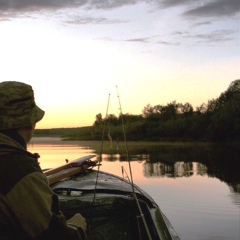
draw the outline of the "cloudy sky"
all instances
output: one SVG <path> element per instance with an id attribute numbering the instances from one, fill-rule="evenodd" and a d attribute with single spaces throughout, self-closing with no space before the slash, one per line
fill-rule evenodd
<path id="1" fill-rule="evenodd" d="M 37 104 L 46 111 L 46 117 L 38 124 L 38 128 L 71 127 L 89 126 L 94 122 L 96 114 L 101 113 L 105 116 L 109 93 L 110 97 L 109 113 L 119 114 L 119 109 L 116 86 L 117 85 L 123 113 L 141 114 L 144 107 L 148 104 L 155 105 L 160 104 L 164 105 L 175 100 L 182 103 L 190 102 L 195 108 L 211 99 L 216 98 L 227 89 L 232 81 L 240 78 L 240 31 L 239 27 L 240 5 L 240 0 L 91 0 L 0 0 L 0 81 L 20 81 L 33 85 Z"/>

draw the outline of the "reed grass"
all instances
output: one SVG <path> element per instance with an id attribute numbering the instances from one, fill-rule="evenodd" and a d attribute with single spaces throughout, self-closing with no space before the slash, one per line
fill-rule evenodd
<path id="1" fill-rule="evenodd" d="M 107 154 L 122 154 L 126 153 L 126 149 L 128 149 L 128 152 L 135 154 L 138 153 L 146 153 L 155 151 L 159 151 L 161 149 L 170 149 L 174 150 L 178 149 L 199 148 L 203 148 L 207 147 L 210 143 L 196 142 L 160 142 L 138 141 L 130 141 L 126 143 L 122 141 L 120 142 L 113 142 L 107 141 L 103 142 L 103 148 L 101 142 L 99 141 L 79 141 L 79 143 L 82 147 L 94 149 L 98 155 L 101 151 L 102 146 L 102 153 Z"/>

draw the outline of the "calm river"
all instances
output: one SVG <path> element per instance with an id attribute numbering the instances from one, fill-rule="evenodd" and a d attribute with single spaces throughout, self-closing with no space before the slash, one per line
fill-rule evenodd
<path id="1" fill-rule="evenodd" d="M 182 240 L 240 240 L 240 153 L 238 147 L 215 146 L 203 149 L 160 149 L 152 152 L 135 154 L 132 158 L 131 164 L 134 182 L 149 194 L 157 203 L 173 225 L 176 231 Z M 36 152 L 41 155 L 40 162 L 42 169 L 55 167 L 65 163 L 65 159 L 74 160 L 85 155 L 94 154 L 92 149 L 81 146 L 81 142 L 73 141 L 62 141 L 58 138 L 33 138 L 28 145 L 29 152 Z M 122 176 L 122 167 L 129 173 L 128 162 L 124 161 L 120 155 L 104 155 L 102 165 L 100 169 L 117 175 Z"/>

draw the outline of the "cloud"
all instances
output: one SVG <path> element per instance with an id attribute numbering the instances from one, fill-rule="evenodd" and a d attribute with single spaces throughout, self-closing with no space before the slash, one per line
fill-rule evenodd
<path id="1" fill-rule="evenodd" d="M 147 43 L 149 42 L 149 38 L 135 38 L 131 39 L 128 39 L 124 41 L 130 42 L 134 42 Z"/>
<path id="2" fill-rule="evenodd" d="M 88 1 L 89 3 L 89 7 L 91 8 L 106 9 L 110 9 L 117 8 L 130 5 L 134 5 L 141 2 L 145 2 L 145 0 L 91 0 L 93 1 Z"/>
<path id="3" fill-rule="evenodd" d="M 211 17 L 232 16 L 240 12 L 239 0 L 211 0 L 209 1 L 203 0 L 143 0 L 0 0 L 0 13 L 8 14 L 9 15 L 15 13 L 31 12 L 43 10 L 55 10 L 67 8 L 71 8 L 84 7 L 87 9 L 113 9 L 122 7 L 127 6 L 132 6 L 141 3 L 159 6 L 159 9 L 173 7 L 182 6 L 189 9 L 183 12 L 183 16 L 188 17 Z"/>
<path id="4" fill-rule="evenodd" d="M 188 10 L 183 11 L 183 16 L 186 17 L 215 17 L 232 16 L 238 14 L 240 11 L 240 4 L 239 0 L 209 0 L 211 1 L 201 0 L 162 0 L 158 5 L 164 8 L 177 7 L 182 6 L 186 8 L 187 6 Z"/>
<path id="5" fill-rule="evenodd" d="M 194 37 L 199 39 L 199 42 L 206 42 L 211 43 L 224 42 L 234 40 L 233 33 L 235 32 L 228 30 L 222 30 L 220 31 L 215 31 L 211 33 L 207 34 L 198 34 Z"/>
<path id="6" fill-rule="evenodd" d="M 240 11 L 240 4 L 239 0 L 215 0 L 213 1 L 208 1 L 194 8 L 185 11 L 183 15 L 187 17 L 218 17 L 229 16 L 233 16 L 239 13 Z"/>
<path id="7" fill-rule="evenodd" d="M 113 20 L 101 17 L 100 18 L 94 17 L 85 17 L 75 16 L 77 17 L 72 17 L 71 20 L 67 21 L 66 22 L 66 23 L 71 24 L 77 25 L 86 24 L 114 24 L 121 23 L 125 23 L 128 21 L 118 20 Z"/>
<path id="8" fill-rule="evenodd" d="M 82 8 L 86 11 L 95 9 L 108 10 L 119 8 L 125 6 L 134 5 L 138 3 L 148 1 L 146 0 L 0 0 L 0 17 L 7 19 L 18 17 L 22 17 L 23 15 L 28 17 L 32 14 L 38 13 L 43 14 L 50 11 L 69 10 L 74 10 L 78 8 Z M 107 19 L 102 18 L 92 19 L 76 19 L 67 23 L 76 24 L 82 24 L 91 23 L 95 24 L 104 23 L 104 24 L 109 23 L 119 23 L 119 20 L 111 20 L 107 21 Z M 55 12 L 58 14 L 60 12 Z"/>
<path id="9" fill-rule="evenodd" d="M 185 35 L 189 33 L 190 32 L 184 31 L 176 31 L 171 34 L 176 35 Z"/>
<path id="10" fill-rule="evenodd" d="M 160 2 L 160 5 L 165 8 L 173 7 L 178 6 L 185 5 L 189 3 L 191 3 L 194 1 L 190 0 L 164 0 Z"/>
<path id="11" fill-rule="evenodd" d="M 159 38 L 163 38 L 159 36 L 154 36 L 150 37 L 140 38 L 135 38 L 123 40 L 126 42 L 129 42 L 149 44 L 156 44 L 174 46 L 180 45 L 180 43 L 179 42 L 167 41 L 162 40 L 158 40 Z"/>
<path id="12" fill-rule="evenodd" d="M 0 11 L 14 12 L 33 11 L 47 9 L 45 10 L 52 9 L 56 9 L 70 7 L 76 7 L 85 5 L 88 1 L 89 0 L 80 0 L 82 1 L 74 0 L 40 0 L 42 1 L 34 0 L 20 0 L 22 1 L 16 0 L 1 0 L 0 3 Z"/>
<path id="13" fill-rule="evenodd" d="M 207 32 L 198 33 L 194 33 L 191 31 L 175 31 L 170 34 L 171 38 L 172 39 L 177 41 L 177 42 L 175 43 L 171 41 L 163 42 L 165 41 L 159 42 L 159 43 L 171 45 L 179 45 L 178 41 L 179 42 L 186 44 L 187 44 L 187 40 L 190 40 L 189 44 L 192 45 L 192 44 L 198 46 L 198 44 L 202 44 L 215 45 L 217 44 L 235 40 L 238 33 L 236 30 L 224 29 L 220 29 L 222 30 L 215 30 Z"/>
<path id="14" fill-rule="evenodd" d="M 129 42 L 139 43 L 150 44 L 156 44 L 168 46 L 178 46 L 184 44 L 182 43 L 186 44 L 186 40 L 190 40 L 189 44 L 191 45 L 204 44 L 217 44 L 230 41 L 234 41 L 235 40 L 238 33 L 237 31 L 228 29 L 222 29 L 220 30 L 216 30 L 205 33 L 192 33 L 192 31 L 175 31 L 171 33 L 163 39 L 163 36 L 140 37 L 138 38 L 131 38 L 123 40 L 122 41 Z M 211 22 L 205 21 L 207 22 L 201 22 L 197 24 L 199 25 L 211 24 Z M 113 41 L 120 41 L 122 40 L 112 39 L 110 40 Z"/>
<path id="15" fill-rule="evenodd" d="M 10 20 L 9 19 L 1 17 L 0 18 L 0 22 L 6 21 Z"/>
<path id="16" fill-rule="evenodd" d="M 210 21 L 205 21 L 203 22 L 198 22 L 193 25 L 195 26 L 199 26 L 206 25 L 210 25 L 213 23 Z"/>
<path id="17" fill-rule="evenodd" d="M 65 8 L 71 8 L 80 7 L 84 6 L 88 8 L 105 9 L 117 8 L 120 7 L 128 5 L 134 5 L 140 2 L 145 2 L 145 0 L 1 0 L 0 3 L 0 11 L 15 12 L 31 11 L 44 10 L 51 10 Z"/>
<path id="18" fill-rule="evenodd" d="M 224 30 L 219 30 L 213 31 L 209 33 L 193 34 L 188 34 L 182 37 L 193 39 L 194 39 L 198 42 L 196 43 L 207 43 L 211 44 L 212 43 L 216 43 L 230 41 L 234 40 L 235 38 L 234 36 L 236 32 L 234 30 L 222 29 Z"/>
<path id="19" fill-rule="evenodd" d="M 174 42 L 160 41 L 156 42 L 159 44 L 165 45 L 176 46 L 180 45 L 180 43 Z"/>

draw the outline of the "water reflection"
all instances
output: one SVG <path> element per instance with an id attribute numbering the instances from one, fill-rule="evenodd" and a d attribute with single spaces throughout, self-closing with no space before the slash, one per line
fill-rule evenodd
<path id="1" fill-rule="evenodd" d="M 238 147 L 216 145 L 199 147 L 191 146 L 185 147 L 183 143 L 179 148 L 172 146 L 167 147 L 163 146 L 155 149 L 149 148 L 139 150 L 139 147 L 134 153 L 130 150 L 130 157 L 134 182 L 151 196 L 158 204 L 169 219 L 182 239 L 189 240 L 209 239 L 240 240 L 240 235 L 239 231 L 240 183 L 239 165 L 240 148 Z M 45 139 L 32 140 L 29 146 L 29 152 L 37 152 L 41 155 L 40 164 L 42 168 L 46 168 L 58 166 L 64 164 L 66 158 L 73 160 L 86 155 L 94 154 L 94 150 L 89 148 L 87 142 L 59 141 L 60 139 Z M 129 174 L 128 162 L 126 162 L 126 156 L 118 154 L 103 154 L 102 158 L 103 162 L 100 170 L 128 178 Z"/>
<path id="2" fill-rule="evenodd" d="M 174 178 L 177 177 L 189 177 L 193 175 L 193 163 L 178 162 L 170 164 L 167 164 L 163 162 L 152 163 L 150 162 L 146 162 L 144 165 L 144 176 L 147 177 L 161 177 L 165 176 Z"/>
<path id="3" fill-rule="evenodd" d="M 240 148 L 236 145 L 226 146 L 228 145 L 209 145 L 208 147 L 194 148 L 162 148 L 147 154 L 145 153 L 134 154 L 129 157 L 131 161 L 145 161 L 143 172 L 145 177 L 166 177 L 173 178 L 190 177 L 194 175 L 208 176 L 209 177 L 217 178 L 224 182 L 235 192 L 240 193 L 240 173 L 239 175 L 240 167 Z M 102 156 L 105 161 L 126 161 L 126 155 L 114 154 L 107 154 Z"/>
<path id="4" fill-rule="evenodd" d="M 169 164 L 169 163 L 158 162 L 156 163 L 146 162 L 144 166 L 144 175 L 147 177 L 161 177 L 165 176 L 174 178 L 181 177 L 190 177 L 194 175 L 199 175 L 203 176 L 208 175 L 208 170 L 207 166 L 201 163 L 191 162 L 177 162 Z"/>
<path id="5" fill-rule="evenodd" d="M 239 147 L 236 145 L 229 146 L 223 145 L 211 145 L 207 148 L 198 148 L 178 149 L 174 151 L 169 151 L 155 152 L 149 155 L 149 159 L 146 163 L 144 171 L 146 177 L 152 176 L 159 177 L 163 176 L 174 177 L 189 177 L 194 174 L 201 175 L 206 175 L 217 178 L 226 183 L 232 188 L 234 192 L 240 193 L 240 154 Z"/>

